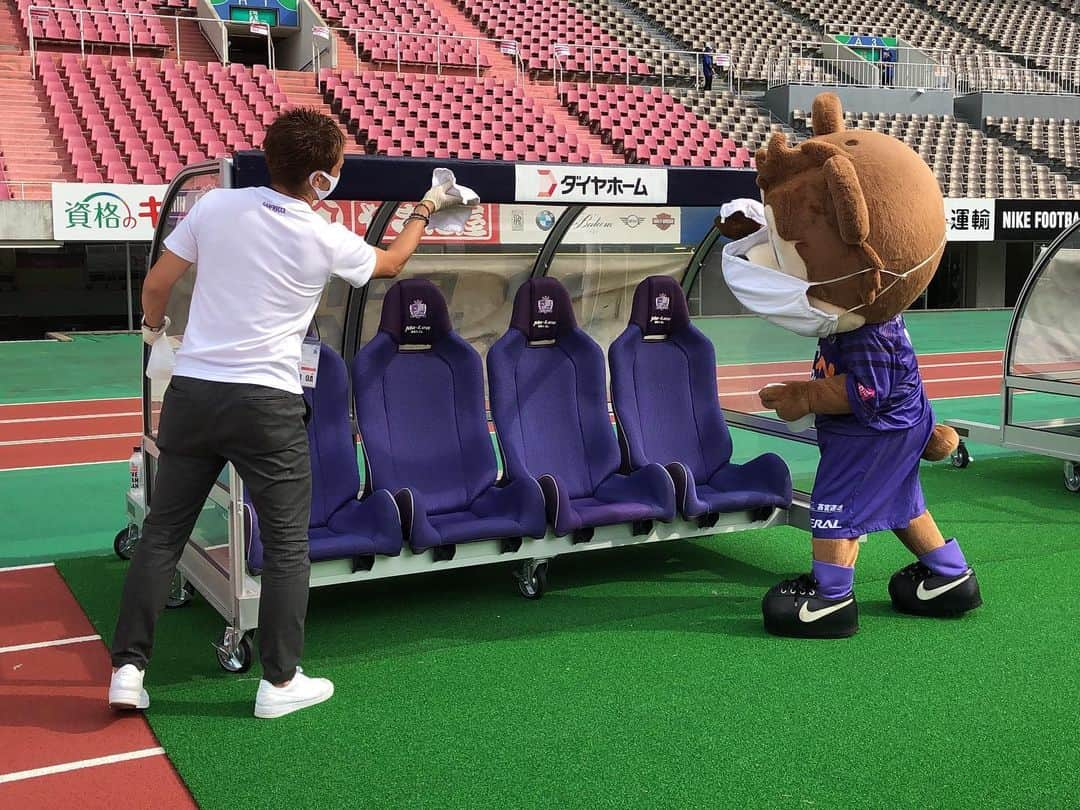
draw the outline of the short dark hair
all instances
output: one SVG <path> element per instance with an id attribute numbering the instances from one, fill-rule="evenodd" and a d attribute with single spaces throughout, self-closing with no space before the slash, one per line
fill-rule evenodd
<path id="1" fill-rule="evenodd" d="M 304 188 L 310 175 L 316 171 L 329 171 L 333 169 L 345 145 L 344 133 L 333 119 L 313 108 L 297 107 L 278 116 L 267 129 L 263 144 L 263 148 L 272 184 L 294 191 Z"/>

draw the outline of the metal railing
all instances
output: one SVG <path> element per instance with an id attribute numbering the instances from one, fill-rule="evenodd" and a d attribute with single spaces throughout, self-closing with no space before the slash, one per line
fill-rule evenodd
<path id="1" fill-rule="evenodd" d="M 679 49 L 652 49 L 621 45 L 617 46 L 556 42 L 552 44 L 552 79 L 555 87 L 564 82 L 567 72 L 581 72 L 568 69 L 566 59 L 576 54 L 583 56 L 579 61 L 587 65 L 590 85 L 595 84 L 597 56 L 612 53 L 621 56 L 625 63 L 624 70 L 619 71 L 627 85 L 635 77 L 640 81 L 657 78 L 655 73 L 634 73 L 631 69 L 631 58 L 635 57 L 652 70 L 652 64 L 660 64 L 659 76 L 661 89 L 666 89 L 667 84 L 673 80 L 693 77 L 694 87 L 701 88 L 705 83 L 701 58 L 707 54 L 713 58 L 714 74 L 722 70 L 726 73 L 727 89 L 732 90 L 733 74 L 733 59 L 731 54 Z M 669 65 L 681 65 L 683 70 L 669 69 Z M 693 68 L 689 68 L 689 62 L 693 62 Z"/>
<path id="2" fill-rule="evenodd" d="M 766 65 L 766 82 L 769 89 L 784 84 L 809 84 L 831 86 L 848 86 L 924 90 L 953 90 L 955 86 L 955 74 L 949 66 L 933 64 L 895 63 L 880 63 L 863 60 L 842 60 L 811 57 L 790 57 L 783 56 L 768 59 Z"/>
<path id="3" fill-rule="evenodd" d="M 486 42 L 513 61 L 516 76 L 523 76 L 523 67 L 520 57 L 520 43 L 511 39 L 500 39 L 450 34 L 440 34 L 370 28 L 348 27 L 330 27 L 331 32 L 335 31 L 352 38 L 354 47 L 354 58 L 358 63 L 361 59 L 361 51 L 392 43 L 393 61 L 396 66 L 396 72 L 401 73 L 403 64 L 427 64 L 426 62 L 410 61 L 404 53 L 402 44 L 408 45 L 409 40 L 434 41 L 436 50 L 436 73 L 441 75 L 444 68 L 467 68 L 465 63 L 447 63 L 443 54 L 450 55 L 448 44 L 455 42 L 473 43 L 473 65 L 476 77 L 480 77 L 482 69 L 481 44 Z M 514 54 L 503 51 L 503 46 L 513 43 Z M 379 38 L 386 42 L 373 42 L 371 38 Z M 362 37 L 365 44 L 361 48 Z"/>
<path id="4" fill-rule="evenodd" d="M 989 52 L 953 57 L 958 77 L 957 91 L 961 94 L 980 92 L 1005 92 L 1025 94 L 1074 95 L 1080 94 L 1080 58 L 1055 54 Z"/>
<path id="5" fill-rule="evenodd" d="M 173 43 L 177 62 L 182 62 L 180 23 L 185 22 L 203 23 L 218 27 L 221 35 L 220 44 L 206 39 L 217 53 L 223 64 L 229 64 L 229 49 L 228 32 L 230 27 L 247 28 L 248 24 L 203 17 L 153 14 L 141 12 L 80 9 L 55 6 L 31 6 L 27 8 L 26 29 L 28 34 L 32 73 L 36 76 L 36 63 L 37 41 L 73 41 L 67 37 L 56 38 L 36 35 L 34 24 L 55 21 L 59 26 L 61 15 L 74 15 L 79 34 L 80 54 L 85 57 L 88 43 L 91 47 L 101 46 L 113 48 L 127 46 L 129 58 L 134 60 L 136 50 L 166 50 L 167 46 L 135 41 L 134 20 L 151 20 L 166 21 L 173 29 Z M 86 27 L 96 18 L 104 18 L 112 22 L 111 18 L 119 18 L 124 21 L 127 32 L 127 41 L 115 42 L 99 39 Z"/>

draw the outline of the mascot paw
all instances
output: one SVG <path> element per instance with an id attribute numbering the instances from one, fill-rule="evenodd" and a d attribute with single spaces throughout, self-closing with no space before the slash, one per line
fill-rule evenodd
<path id="1" fill-rule="evenodd" d="M 960 441 L 959 436 L 953 428 L 940 424 L 936 424 L 931 437 L 922 454 L 922 459 L 933 462 L 940 461 L 948 457 L 957 450 Z"/>
<path id="2" fill-rule="evenodd" d="M 810 413 L 808 386 L 806 382 L 786 382 L 782 384 L 770 384 L 761 389 L 758 393 L 759 398 L 765 408 L 775 410 L 780 419 L 790 422 L 800 419 Z"/>

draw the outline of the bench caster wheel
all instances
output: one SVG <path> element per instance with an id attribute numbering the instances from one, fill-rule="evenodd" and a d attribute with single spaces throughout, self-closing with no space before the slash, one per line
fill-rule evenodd
<path id="1" fill-rule="evenodd" d="M 956 451 L 952 454 L 951 459 L 952 466 L 959 469 L 966 468 L 973 460 L 964 442 L 960 441 Z"/>
<path id="2" fill-rule="evenodd" d="M 547 573 L 548 565 L 547 561 L 526 561 L 515 575 L 519 591 L 524 598 L 531 600 L 537 600 L 541 598 L 547 589 Z"/>
<path id="3" fill-rule="evenodd" d="M 1075 493 L 1080 492 L 1080 463 L 1069 461 L 1064 463 L 1064 484 L 1067 491 Z"/>
<path id="4" fill-rule="evenodd" d="M 221 641 L 214 645 L 216 651 L 219 664 L 225 671 L 236 674 L 246 673 L 252 665 L 254 656 L 251 632 L 242 633 L 234 628 L 228 626 L 224 631 Z"/>
<path id="5" fill-rule="evenodd" d="M 137 524 L 132 523 L 116 534 L 113 545 L 114 551 L 118 558 L 126 561 L 131 559 L 132 553 L 140 538 L 140 531 Z"/>
<path id="6" fill-rule="evenodd" d="M 169 596 L 166 602 L 166 609 L 177 609 L 187 606 L 195 592 L 195 587 L 178 572 L 174 576 Z"/>

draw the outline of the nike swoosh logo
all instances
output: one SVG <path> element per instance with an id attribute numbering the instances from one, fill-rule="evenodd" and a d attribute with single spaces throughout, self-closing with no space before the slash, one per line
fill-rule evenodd
<path id="1" fill-rule="evenodd" d="M 810 623 L 832 614 L 850 605 L 855 599 L 850 598 L 839 604 L 815 610 L 809 608 L 808 602 L 804 602 L 800 608 L 798 618 L 805 623 Z"/>
<path id="2" fill-rule="evenodd" d="M 924 582 L 920 582 L 916 591 L 916 595 L 919 600 L 928 601 L 933 599 L 957 587 L 967 581 L 971 576 L 970 572 L 959 579 L 936 588 L 927 589 Z"/>

